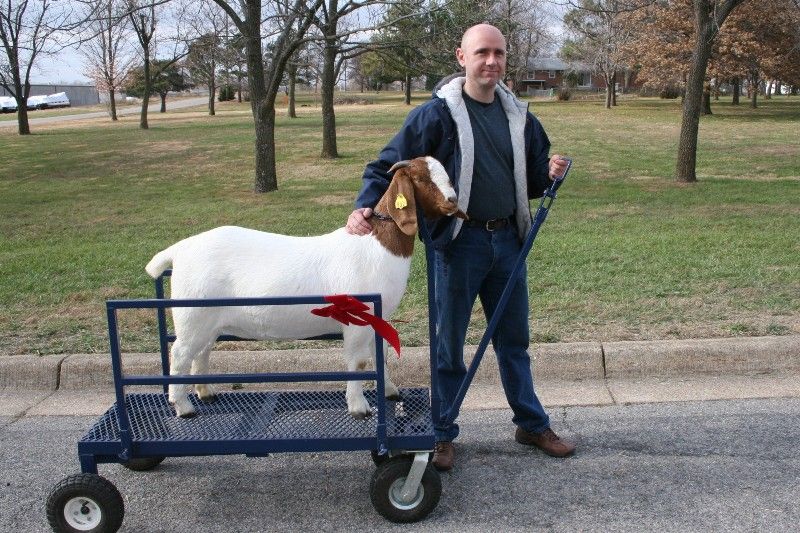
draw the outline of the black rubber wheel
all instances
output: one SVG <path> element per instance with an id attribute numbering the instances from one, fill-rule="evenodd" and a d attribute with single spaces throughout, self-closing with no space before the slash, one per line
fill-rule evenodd
<path id="1" fill-rule="evenodd" d="M 380 455 L 377 450 L 371 450 L 371 457 L 373 462 L 375 466 L 379 466 L 384 463 L 390 459 L 390 455 L 388 454 Z"/>
<path id="2" fill-rule="evenodd" d="M 417 494 L 410 502 L 403 502 L 400 497 L 400 493 L 413 461 L 410 456 L 397 456 L 389 459 L 377 467 L 372 477 L 370 488 L 371 501 L 377 512 L 389 521 L 401 523 L 416 522 L 423 519 L 434 510 L 438 504 L 441 494 L 441 480 L 438 472 L 429 463 L 426 467 Z"/>
<path id="3" fill-rule="evenodd" d="M 124 515 L 124 504 L 121 494 L 111 482 L 96 474 L 81 473 L 67 477 L 55 486 L 48 497 L 46 508 L 48 521 L 55 533 L 77 533 L 82 532 L 105 533 L 114 533 L 120 528 Z"/>
<path id="4" fill-rule="evenodd" d="M 119 463 L 126 468 L 133 471 L 148 471 L 153 469 L 165 460 L 165 456 L 156 456 L 154 457 L 145 457 L 133 458 L 124 463 Z"/>

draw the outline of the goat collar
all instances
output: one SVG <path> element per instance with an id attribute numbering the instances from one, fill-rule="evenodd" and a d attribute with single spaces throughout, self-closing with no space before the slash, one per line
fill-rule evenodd
<path id="1" fill-rule="evenodd" d="M 392 220 L 392 218 L 388 215 L 383 214 L 377 211 L 373 210 L 372 216 L 378 219 L 379 220 L 384 220 L 384 221 L 388 220 Z"/>

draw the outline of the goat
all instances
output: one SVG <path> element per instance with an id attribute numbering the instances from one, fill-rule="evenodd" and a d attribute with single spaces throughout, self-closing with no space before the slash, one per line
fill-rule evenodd
<path id="1" fill-rule="evenodd" d="M 449 216 L 467 217 L 458 207 L 456 194 L 445 170 L 435 158 L 425 157 L 396 163 L 389 172 L 395 172 L 387 191 L 376 206 L 371 221 L 373 232 L 366 236 L 351 235 L 343 228 L 321 236 L 295 237 L 230 226 L 219 227 L 185 239 L 156 254 L 146 266 L 147 273 L 155 279 L 172 264 L 171 297 L 176 298 L 211 298 L 381 293 L 384 316 L 390 317 L 399 304 L 406 287 L 417 228 L 417 204 L 428 219 Z M 353 325 L 346 326 L 332 319 L 312 315 L 308 305 L 284 306 L 239 306 L 172 309 L 176 338 L 171 350 L 171 375 L 208 373 L 209 357 L 212 346 L 220 333 L 255 339 L 297 339 L 338 332 L 343 334 L 347 371 L 363 370 L 374 357 L 375 341 L 372 329 Z M 346 396 L 349 414 L 358 419 L 371 415 L 360 381 L 348 381 Z M 170 384 L 168 398 L 180 417 L 194 417 L 195 410 L 188 397 L 190 385 Z M 195 389 L 202 402 L 215 401 L 215 392 L 209 384 L 196 384 Z M 384 367 L 386 397 L 398 399 L 399 393 Z"/>

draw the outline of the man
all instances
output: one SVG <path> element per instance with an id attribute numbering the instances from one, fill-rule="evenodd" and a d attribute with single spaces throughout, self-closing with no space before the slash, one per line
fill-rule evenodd
<path id="1" fill-rule="evenodd" d="M 460 431 L 456 422 L 446 423 L 447 414 L 454 421 L 458 413 L 449 413 L 466 371 L 463 359 L 463 346 L 474 300 L 479 296 L 489 321 L 511 273 L 522 243 L 532 224 L 528 199 L 540 197 L 550 181 L 563 174 L 568 164 L 558 155 L 548 158 L 550 143 L 540 123 L 501 81 L 505 70 L 506 42 L 500 30 L 488 24 L 479 24 L 467 29 L 455 54 L 466 75 L 452 79 L 436 92 L 435 98 L 412 111 L 399 132 L 365 170 L 362 188 L 346 226 L 349 232 L 361 235 L 370 233 L 372 209 L 389 184 L 388 169 L 397 161 L 427 155 L 435 157 L 445 166 L 457 190 L 459 207 L 469 215 L 467 222 L 448 217 L 429 224 L 435 250 L 436 294 L 439 329 L 438 344 L 438 392 L 441 402 L 441 420 L 433 420 L 437 442 L 432 463 L 438 470 L 450 470 L 455 462 L 453 441 Z M 571 456 L 576 446 L 558 437 L 550 428 L 549 419 L 534 391 L 528 349 L 529 340 L 527 276 L 523 269 L 492 340 L 505 393 L 514 415 L 517 442 L 539 448 L 553 457 Z"/>

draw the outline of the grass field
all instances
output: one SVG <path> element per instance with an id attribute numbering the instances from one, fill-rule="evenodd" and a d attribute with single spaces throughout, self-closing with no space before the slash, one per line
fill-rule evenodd
<path id="1" fill-rule="evenodd" d="M 547 129 L 555 152 L 568 154 L 576 161 L 529 258 L 532 335 L 539 342 L 800 334 L 800 97 L 765 100 L 757 110 L 720 100 L 701 124 L 697 184 L 677 184 L 672 179 L 680 117 L 680 102 L 654 99 L 626 99 L 614 110 L 605 110 L 599 102 L 532 102 L 532 109 Z M 0 353 L 106 352 L 104 300 L 152 296 L 152 284 L 142 268 L 155 252 L 184 237 L 226 223 L 297 235 L 324 233 L 343 225 L 357 191 L 363 167 L 399 127 L 408 110 L 397 95 L 371 96 L 375 104 L 337 107 L 340 160 L 320 160 L 321 116 L 311 97 L 300 103 L 298 120 L 279 113 L 277 138 L 279 191 L 263 195 L 252 194 L 254 136 L 249 104 L 220 103 L 217 116 L 208 118 L 200 108 L 162 115 L 150 113 L 150 131 L 138 130 L 138 116 L 124 117 L 118 124 L 96 119 L 51 126 L 33 126 L 34 135 L 22 137 L 0 130 Z M 417 247 L 408 294 L 395 316 L 404 344 L 427 343 L 423 250 Z M 154 351 L 155 320 L 148 314 L 128 313 L 123 320 L 125 349 Z M 469 341 L 476 343 L 485 326 L 477 306 Z"/>

